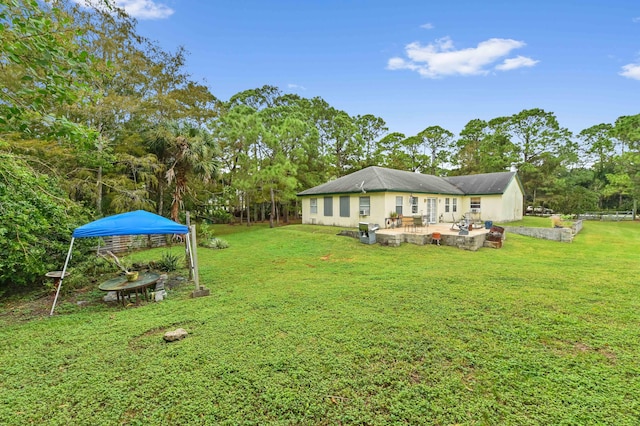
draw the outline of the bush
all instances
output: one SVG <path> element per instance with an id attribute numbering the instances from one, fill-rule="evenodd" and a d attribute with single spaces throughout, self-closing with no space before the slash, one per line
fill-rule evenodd
<path id="1" fill-rule="evenodd" d="M 201 246 L 214 249 L 224 249 L 229 247 L 229 243 L 225 240 L 217 238 L 210 238 L 212 239 L 205 240 L 200 244 Z"/>
<path id="2" fill-rule="evenodd" d="M 214 230 L 212 226 L 204 223 L 201 223 L 197 228 L 197 236 L 199 240 L 208 240 L 213 238 L 214 234 Z"/>
<path id="3" fill-rule="evenodd" d="M 49 271 L 61 269 L 67 253 L 73 229 L 87 222 L 87 216 L 80 207 L 69 200 L 55 178 L 40 175 L 21 160 L 8 153 L 0 152 L 0 221 L 0 252 L 4 254 L 0 260 L 0 294 L 10 289 L 40 286 L 45 281 L 44 274 Z M 75 248 L 82 247 L 80 242 Z"/>
<path id="4" fill-rule="evenodd" d="M 212 212 L 211 215 L 212 220 L 216 223 L 220 223 L 225 224 L 230 223 L 233 219 L 233 215 L 223 209 L 217 209 Z"/>
<path id="5" fill-rule="evenodd" d="M 178 268 L 179 260 L 178 256 L 169 252 L 163 254 L 161 259 L 156 263 L 157 268 L 162 271 L 166 272 L 170 272 L 174 271 Z"/>

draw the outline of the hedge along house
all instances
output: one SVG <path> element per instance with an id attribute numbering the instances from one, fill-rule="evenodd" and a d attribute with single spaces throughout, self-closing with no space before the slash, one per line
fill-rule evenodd
<path id="1" fill-rule="evenodd" d="M 302 200 L 302 223 L 348 227 L 357 227 L 359 222 L 377 223 L 382 227 L 389 227 L 391 223 L 390 217 L 392 212 L 407 217 L 419 215 L 424 217 L 428 223 L 449 222 L 457 222 L 464 215 L 475 221 L 485 221 L 508 222 L 522 219 L 523 213 L 524 190 L 516 172 L 504 172 L 452 177 L 442 177 L 372 166 L 318 186 L 308 189 L 297 194 Z"/>

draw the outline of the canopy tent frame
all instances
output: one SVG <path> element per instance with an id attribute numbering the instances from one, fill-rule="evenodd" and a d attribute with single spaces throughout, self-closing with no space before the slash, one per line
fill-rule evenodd
<path id="1" fill-rule="evenodd" d="M 52 307 L 49 315 L 52 316 L 54 312 L 62 285 L 72 254 L 73 246 L 76 238 L 129 235 L 171 234 L 186 235 L 186 249 L 189 261 L 189 265 L 193 276 L 197 276 L 197 265 L 194 264 L 194 259 L 193 252 L 196 248 L 192 247 L 189 227 L 170 220 L 159 215 L 141 210 L 124 213 L 99 219 L 75 229 L 72 236 L 68 252 L 65 261 L 60 279 L 58 283 Z"/>

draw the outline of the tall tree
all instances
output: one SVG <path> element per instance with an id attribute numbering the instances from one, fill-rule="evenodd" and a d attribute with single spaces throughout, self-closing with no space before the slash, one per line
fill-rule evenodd
<path id="1" fill-rule="evenodd" d="M 356 116 L 354 120 L 355 121 L 357 138 L 362 147 L 362 157 L 360 160 L 360 168 L 364 168 L 370 166 L 380 164 L 380 159 L 377 155 L 378 151 L 377 146 L 378 140 L 388 132 L 388 129 L 384 120 L 371 114 L 367 114 L 362 116 Z"/>
<path id="2" fill-rule="evenodd" d="M 94 76 L 89 64 L 91 59 L 88 53 L 80 47 L 78 35 L 80 31 L 66 11 L 49 3 L 32 0 L 1 0 L 0 5 L 0 77 L 0 84 L 3 88 L 0 92 L 0 133 L 17 132 L 28 135 L 36 134 L 69 138 L 77 142 L 93 139 L 96 133 L 90 128 L 69 121 L 65 115 L 59 113 L 59 106 L 84 102 L 90 90 L 88 83 Z"/>
<path id="3" fill-rule="evenodd" d="M 460 137 L 455 144 L 457 151 L 454 157 L 455 164 L 459 167 L 451 173 L 458 175 L 499 172 L 508 170 L 515 161 L 514 152 L 514 146 L 511 141 L 505 125 L 507 118 L 498 118 L 487 122 L 483 120 L 475 119 L 468 122 L 460 133 Z"/>
<path id="4" fill-rule="evenodd" d="M 618 118 L 615 123 L 613 130 L 613 135 L 621 142 L 623 153 L 617 158 L 614 172 L 607 175 L 609 183 L 605 189 L 606 195 L 618 195 L 618 203 L 617 208 L 625 208 L 623 201 L 625 197 L 630 197 L 632 204 L 628 207 L 637 210 L 637 201 L 640 197 L 640 114 L 630 116 L 623 116 Z"/>
<path id="5" fill-rule="evenodd" d="M 379 141 L 377 156 L 381 161 L 380 165 L 391 168 L 402 170 L 406 170 L 407 158 L 406 154 L 402 149 L 402 143 L 406 138 L 405 134 L 398 132 L 393 132 L 386 135 Z"/>
<path id="6" fill-rule="evenodd" d="M 519 158 L 517 164 L 526 194 L 531 194 L 534 202 L 537 196 L 538 189 L 549 185 L 549 180 L 554 179 L 555 170 L 547 170 L 547 173 L 542 173 L 542 165 L 550 159 L 549 155 L 559 157 L 561 161 L 553 163 L 560 167 L 565 160 L 572 159 L 571 154 L 574 150 L 571 134 L 567 129 L 560 126 L 554 114 L 537 108 L 536 109 L 524 110 L 510 117 L 508 121 L 508 128 L 513 137 L 512 140 L 516 147 Z"/>
<path id="7" fill-rule="evenodd" d="M 485 120 L 475 119 L 467 123 L 460 133 L 460 137 L 455 144 L 457 151 L 454 157 L 454 163 L 458 168 L 457 173 L 463 175 L 482 173 L 484 171 L 482 164 L 483 157 L 481 148 L 482 144 L 488 136 L 488 124 Z"/>
<path id="8" fill-rule="evenodd" d="M 595 125 L 581 131 L 578 136 L 581 141 L 580 154 L 581 159 L 585 167 L 590 167 L 593 171 L 592 175 L 593 177 L 590 187 L 599 194 L 598 201 L 598 207 L 603 208 L 604 195 L 603 190 L 607 184 L 607 175 L 614 172 L 615 158 L 617 157 L 616 148 L 616 142 L 613 133 L 613 126 L 610 124 L 601 124 Z"/>
<path id="9" fill-rule="evenodd" d="M 210 133 L 200 128 L 187 123 L 171 122 L 165 122 L 157 126 L 150 131 L 148 137 L 150 146 L 162 146 L 162 150 L 165 151 L 166 170 L 165 174 L 167 182 L 173 185 L 171 212 L 170 216 L 172 220 L 178 221 L 180 209 L 183 205 L 184 198 L 189 190 L 189 180 L 194 178 L 206 182 L 214 176 L 218 169 L 218 165 L 216 159 L 217 147 Z"/>
<path id="10" fill-rule="evenodd" d="M 423 171 L 433 175 L 440 175 L 443 170 L 443 166 L 451 163 L 452 161 L 450 156 L 452 151 L 453 133 L 439 126 L 430 126 L 421 131 L 418 136 L 422 141 L 425 150 L 424 154 L 428 161 L 426 170 Z"/>
<path id="11" fill-rule="evenodd" d="M 414 172 L 422 172 L 428 169 L 430 162 L 429 156 L 425 154 L 423 143 L 423 138 L 417 135 L 405 138 L 398 143 L 403 154 L 402 156 L 405 163 L 403 169 Z"/>

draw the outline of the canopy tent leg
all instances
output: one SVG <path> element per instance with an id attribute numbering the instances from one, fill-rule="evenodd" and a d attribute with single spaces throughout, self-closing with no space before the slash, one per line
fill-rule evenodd
<path id="1" fill-rule="evenodd" d="M 54 299 L 50 313 L 50 316 L 52 316 L 56 305 L 60 290 L 62 286 L 63 279 L 64 279 L 68 264 L 71 257 L 72 250 L 75 238 L 73 237 L 72 237 L 70 245 L 61 276 L 59 281 Z"/>
<path id="2" fill-rule="evenodd" d="M 185 235 L 184 243 L 185 247 L 185 256 L 188 262 L 189 270 L 189 280 L 193 279 L 194 270 L 193 267 L 193 258 L 191 252 L 191 247 L 189 235 L 188 233 L 183 235 Z"/>
<path id="3" fill-rule="evenodd" d="M 191 234 L 188 233 L 186 236 L 186 242 L 189 249 L 188 251 L 190 264 L 190 271 L 196 287 L 196 290 L 199 290 L 199 279 L 197 267 L 197 254 L 193 252 L 197 251 L 196 243 L 195 230 L 195 226 L 190 228 Z"/>

